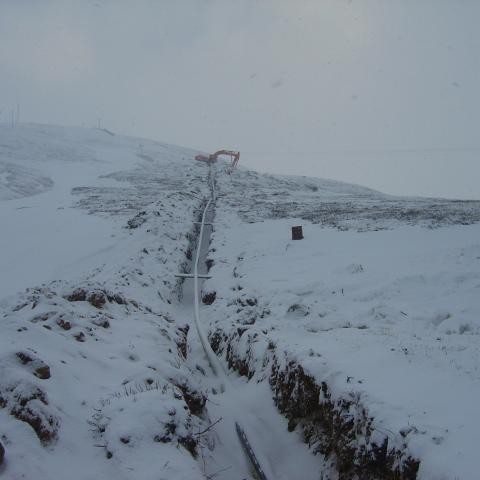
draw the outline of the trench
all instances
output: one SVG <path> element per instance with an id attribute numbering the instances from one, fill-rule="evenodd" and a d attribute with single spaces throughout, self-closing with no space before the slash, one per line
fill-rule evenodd
<path id="1" fill-rule="evenodd" d="M 196 379 L 208 396 L 205 415 L 208 422 L 212 426 L 213 444 L 207 447 L 201 445 L 201 455 L 205 477 L 221 480 L 246 479 L 312 480 L 321 478 L 321 460 L 308 450 L 297 432 L 288 433 L 288 422 L 278 411 L 273 401 L 270 388 L 267 382 L 258 383 L 250 382 L 222 364 L 211 348 L 209 342 L 207 349 L 202 344 L 202 335 L 206 339 L 208 307 L 200 306 L 198 331 L 194 316 L 194 307 L 196 298 L 201 297 L 203 280 L 199 278 L 196 292 L 194 278 L 185 278 L 182 284 L 181 301 L 179 307 L 179 316 L 190 326 L 188 338 L 188 360 L 195 367 L 191 370 L 196 372 Z M 193 271 L 195 259 L 198 254 L 198 275 L 208 274 L 207 257 L 213 225 L 205 225 L 202 241 L 199 241 L 200 227 L 195 228 L 191 244 L 191 259 L 186 266 L 186 271 Z M 240 440 L 241 434 L 238 428 L 245 433 L 249 444 L 261 469 L 255 468 Z M 215 219 L 214 203 L 205 213 L 205 223 L 213 224 Z M 210 172 L 209 181 L 213 186 L 215 173 Z M 215 359 L 209 357 L 208 348 Z"/>
<path id="2" fill-rule="evenodd" d="M 229 334 L 219 328 L 209 336 L 214 351 L 228 362 L 229 368 L 253 382 L 255 378 L 260 377 L 268 380 L 276 407 L 288 421 L 288 429 L 302 432 L 303 440 L 308 446 L 322 460 L 325 472 L 321 479 L 364 480 L 416 480 L 421 462 L 410 454 L 407 443 L 400 444 L 393 441 L 386 431 L 376 427 L 374 417 L 369 414 L 368 408 L 354 392 L 336 398 L 327 379 L 321 382 L 314 378 L 296 357 L 279 348 L 266 335 L 233 328 Z M 255 350 L 255 358 L 251 354 Z"/>

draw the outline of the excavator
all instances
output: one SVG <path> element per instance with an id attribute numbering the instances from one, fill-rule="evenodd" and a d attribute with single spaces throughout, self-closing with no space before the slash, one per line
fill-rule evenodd
<path id="1" fill-rule="evenodd" d="M 236 151 L 224 150 L 219 150 L 214 153 L 207 156 L 199 154 L 195 156 L 195 160 L 205 162 L 209 164 L 212 164 L 217 162 L 219 156 L 222 155 L 230 156 L 231 160 L 230 166 L 230 170 L 235 169 L 239 161 L 240 156 L 240 152 Z"/>

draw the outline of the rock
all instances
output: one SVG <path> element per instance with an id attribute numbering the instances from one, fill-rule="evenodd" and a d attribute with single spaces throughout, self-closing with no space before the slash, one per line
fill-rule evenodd
<path id="1" fill-rule="evenodd" d="M 53 412 L 48 402 L 46 393 L 37 386 L 29 382 L 20 381 L 9 384 L 0 385 L 0 407 L 5 408 L 8 413 L 17 419 L 28 424 L 35 432 L 42 445 L 46 446 L 56 440 L 60 424 L 60 420 Z"/>
<path id="2" fill-rule="evenodd" d="M 50 373 L 50 369 L 48 365 L 44 365 L 35 369 L 34 374 L 37 378 L 44 379 L 49 379 L 51 375 Z"/>
<path id="3" fill-rule="evenodd" d="M 85 336 L 83 332 L 79 332 L 78 334 L 74 335 L 74 338 L 79 342 L 85 342 Z"/>
<path id="4" fill-rule="evenodd" d="M 209 270 L 213 267 L 214 263 L 214 260 L 210 258 L 206 260 L 207 271 L 211 271 Z"/>
<path id="5" fill-rule="evenodd" d="M 59 318 L 57 321 L 57 325 L 61 327 L 62 329 L 66 330 L 70 330 L 71 328 L 71 324 L 70 322 L 63 319 L 64 318 Z"/>
<path id="6" fill-rule="evenodd" d="M 33 323 L 43 322 L 48 320 L 51 316 L 55 315 L 56 312 L 49 312 L 45 313 L 39 314 L 33 317 L 30 321 Z"/>
<path id="7" fill-rule="evenodd" d="M 178 351 L 182 356 L 186 360 L 188 351 L 187 346 L 187 338 L 189 330 L 189 325 L 186 325 L 182 327 L 177 327 L 177 328 L 176 332 L 178 336 L 176 340 L 177 347 Z"/>
<path id="8" fill-rule="evenodd" d="M 30 355 L 24 352 L 17 352 L 16 355 L 17 357 L 23 365 L 25 365 L 33 361 L 33 360 Z"/>
<path id="9" fill-rule="evenodd" d="M 127 301 L 123 296 L 117 293 L 116 294 L 106 293 L 108 301 L 112 303 L 116 303 L 120 305 L 127 305 L 128 302 Z"/>
<path id="10" fill-rule="evenodd" d="M 147 219 L 145 218 L 146 214 L 146 211 L 140 211 L 136 216 L 131 219 L 127 221 L 127 229 L 135 229 L 139 227 L 146 222 Z"/>
<path id="11" fill-rule="evenodd" d="M 214 291 L 212 292 L 206 293 L 202 298 L 202 302 L 207 305 L 210 305 L 214 303 L 216 299 L 216 292 Z"/>
<path id="12" fill-rule="evenodd" d="M 91 305 L 99 309 L 101 309 L 105 304 L 107 300 L 107 298 L 104 292 L 100 291 L 94 291 L 88 295 L 87 300 Z"/>
<path id="13" fill-rule="evenodd" d="M 15 354 L 18 360 L 24 365 L 28 366 L 27 368 L 38 378 L 43 379 L 47 379 L 51 376 L 49 367 L 44 361 L 37 357 L 28 353 L 20 351 Z"/>
<path id="14" fill-rule="evenodd" d="M 182 392 L 183 399 L 188 407 L 189 411 L 194 415 L 199 416 L 204 412 L 205 405 L 207 400 L 207 396 L 203 392 L 193 389 L 186 383 L 182 383 L 177 385 L 177 386 Z"/>
<path id="15" fill-rule="evenodd" d="M 109 320 L 104 317 L 98 317 L 100 318 L 93 319 L 92 322 L 95 325 L 106 329 L 110 327 L 110 323 Z"/>
<path id="16" fill-rule="evenodd" d="M 197 458 L 197 450 L 198 440 L 196 439 L 191 435 L 189 435 L 185 436 L 179 437 L 178 442 L 185 448 L 189 451 L 193 458 Z"/>
<path id="17" fill-rule="evenodd" d="M 86 301 L 87 292 L 83 289 L 81 288 L 77 288 L 79 289 L 74 290 L 70 295 L 66 297 L 67 300 L 71 302 L 82 301 Z"/>
<path id="18" fill-rule="evenodd" d="M 100 310 L 107 302 L 116 303 L 121 305 L 125 305 L 129 302 L 121 295 L 117 293 L 113 293 L 105 290 L 101 288 L 94 288 L 89 291 L 84 288 L 78 288 L 69 295 L 65 297 L 68 301 L 74 302 L 81 301 L 88 301 L 90 304 Z"/>

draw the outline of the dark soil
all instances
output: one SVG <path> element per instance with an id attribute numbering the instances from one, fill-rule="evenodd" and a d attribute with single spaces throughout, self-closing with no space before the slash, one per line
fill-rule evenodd
<path id="1" fill-rule="evenodd" d="M 339 480 L 413 480 L 417 478 L 420 461 L 409 454 L 406 445 L 402 448 L 390 444 L 389 437 L 375 427 L 375 419 L 368 414 L 368 408 L 362 404 L 360 396 L 353 391 L 349 395 L 334 399 L 327 382 L 319 382 L 305 371 L 302 365 L 295 360 L 288 360 L 286 352 L 279 352 L 274 342 L 248 327 L 238 327 L 228 335 L 219 328 L 208 337 L 213 350 L 218 354 L 226 353 L 229 368 L 250 379 L 257 374 L 268 378 L 271 388 L 274 401 L 278 409 L 288 420 L 288 428 L 291 432 L 298 427 L 303 432 L 304 440 L 315 454 L 319 454 L 334 465 L 339 475 Z M 251 352 L 256 344 L 258 353 L 259 342 L 263 342 L 264 358 L 259 362 Z M 242 348 L 237 348 L 241 340 Z"/>

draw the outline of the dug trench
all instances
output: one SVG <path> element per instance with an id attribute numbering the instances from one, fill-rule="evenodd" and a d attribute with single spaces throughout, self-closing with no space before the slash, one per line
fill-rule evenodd
<path id="1" fill-rule="evenodd" d="M 236 301 L 238 318 L 233 318 L 229 332 L 220 327 L 208 332 L 210 345 L 217 356 L 228 365 L 229 370 L 247 379 L 249 383 L 268 383 L 275 408 L 288 420 L 288 432 L 300 431 L 307 448 L 318 457 L 318 463 L 323 466 L 321 478 L 325 479 L 360 480 L 416 480 L 420 462 L 409 454 L 406 445 L 402 448 L 390 445 L 388 436 L 376 430 L 375 420 L 368 412 L 367 406 L 363 405 L 360 396 L 353 392 L 345 398 L 334 398 L 328 381 L 318 382 L 295 357 L 290 358 L 289 353 L 280 349 L 268 336 L 268 332 L 256 326 L 256 317 L 249 314 L 255 310 L 260 317 L 270 312 L 263 312 L 257 298 L 245 298 L 241 293 Z M 214 261 L 209 258 L 209 234 L 201 248 L 202 273 L 208 273 Z M 203 312 L 208 316 L 208 306 L 217 302 L 216 291 L 202 291 Z M 198 239 L 196 235 L 192 240 L 191 251 L 196 250 Z M 249 321 L 245 321 L 244 310 L 248 310 Z M 191 293 L 184 296 L 190 299 Z M 212 216 L 208 221 L 214 221 Z"/>
<path id="2" fill-rule="evenodd" d="M 337 476 L 330 477 L 328 473 L 322 478 L 338 478 L 344 480 L 412 480 L 417 478 L 420 462 L 409 454 L 406 445 L 401 448 L 390 445 L 389 438 L 386 434 L 376 429 L 375 420 L 368 412 L 368 407 L 362 404 L 360 397 L 352 391 L 349 396 L 334 399 L 328 381 L 318 382 L 313 376 L 308 374 L 305 367 L 285 351 L 281 351 L 265 332 L 249 325 L 233 325 L 229 332 L 219 328 L 210 332 L 209 339 L 212 348 L 218 356 L 225 359 L 230 369 L 245 377 L 251 382 L 268 382 L 274 402 L 279 412 L 287 418 L 289 432 L 300 428 L 304 441 L 310 450 L 321 457 L 323 464 Z"/>
<path id="3" fill-rule="evenodd" d="M 205 411 L 205 416 L 212 426 L 212 442 L 210 452 L 202 451 L 202 457 L 205 467 L 205 475 L 213 475 L 219 479 L 247 478 L 292 479 L 296 478 L 313 479 L 321 478 L 322 462 L 305 448 L 300 441 L 297 433 L 289 433 L 285 420 L 275 408 L 267 389 L 253 383 L 246 385 L 243 378 L 232 369 L 229 373 L 222 359 L 221 373 L 211 363 L 210 354 L 203 351 L 193 323 L 188 330 L 187 354 L 190 363 L 195 366 L 196 383 L 203 385 L 203 389 L 208 395 Z M 195 234 L 191 236 L 189 261 L 185 266 L 185 272 L 190 272 L 194 264 L 190 260 L 199 248 L 199 274 L 207 274 L 213 265 L 207 256 L 210 249 L 210 235 L 213 228 L 214 208 L 208 212 L 205 220 L 209 225 L 204 230 L 204 237 L 199 247 L 199 237 L 198 218 Z M 193 279 L 188 278 L 183 281 L 182 303 L 185 310 L 180 315 L 193 317 L 192 304 L 194 294 Z M 239 424 L 245 432 L 256 456 L 260 461 L 260 472 L 250 461 L 239 439 L 238 432 L 235 427 Z M 208 311 L 206 307 L 202 307 L 200 315 L 200 329 L 208 331 Z M 208 294 L 202 296 L 202 303 L 207 305 L 215 302 L 215 295 Z M 302 472 L 298 472 L 298 462 L 304 465 Z"/>
<path id="4" fill-rule="evenodd" d="M 211 422 L 206 406 L 210 394 L 202 378 L 206 371 L 192 358 L 191 339 L 191 327 L 181 307 L 189 297 L 183 280 L 171 278 L 169 296 L 158 296 L 173 308 L 169 313 L 155 312 L 135 300 L 123 298 L 110 292 L 100 291 L 90 292 L 79 288 L 66 298 L 71 302 L 87 302 L 96 310 L 101 310 L 111 302 L 149 313 L 162 320 L 159 326 L 165 341 L 169 346 L 168 353 L 171 358 L 171 375 L 166 377 L 159 370 L 159 364 L 152 362 L 143 373 L 133 381 L 123 382 L 117 391 L 112 392 L 100 400 L 100 407 L 94 409 L 88 423 L 96 444 L 104 449 L 106 459 L 121 459 L 139 437 L 148 436 L 151 443 L 159 445 L 173 445 L 204 465 L 215 441 L 211 429 Z M 161 427 L 151 430 L 156 421 L 143 432 L 121 426 L 122 435 L 116 439 L 115 431 L 124 421 L 116 410 L 120 409 L 127 412 L 133 408 L 141 408 L 141 404 L 147 402 L 152 395 L 161 398 L 160 405 L 152 413 L 156 420 L 160 419 Z M 206 202 L 202 200 L 199 204 L 192 220 L 192 228 L 182 236 L 186 241 L 181 246 L 184 256 L 177 265 L 179 272 L 190 273 L 192 262 L 198 239 L 198 229 L 197 222 L 201 220 L 201 212 Z M 128 229 L 137 228 L 148 225 L 149 218 L 132 227 L 133 221 L 128 222 Z M 117 404 L 129 398 L 134 398 L 133 407 L 130 405 L 118 407 Z M 171 407 L 163 407 L 162 402 Z"/>
<path id="5" fill-rule="evenodd" d="M 238 286 L 233 299 L 218 298 L 215 291 L 206 290 L 202 292 L 204 315 L 208 316 L 209 306 L 221 302 L 227 303 L 226 308 L 233 303 L 236 308 L 224 310 L 233 313 L 228 322 L 212 325 L 208 334 L 210 345 L 217 356 L 227 365 L 229 370 L 245 378 L 249 384 L 268 384 L 273 403 L 277 410 L 288 422 L 287 431 L 300 433 L 308 449 L 318 456 L 319 464 L 323 465 L 321 479 L 362 480 L 412 480 L 417 478 L 420 461 L 409 453 L 407 442 L 401 439 L 409 432 L 400 432 L 395 442 L 381 429 L 361 397 L 354 389 L 344 396 L 334 396 L 328 379 L 319 380 L 313 376 L 297 357 L 277 345 L 268 335 L 268 331 L 261 328 L 261 319 L 271 314 L 269 310 L 262 307 L 262 299 L 248 298 L 248 287 Z M 206 252 L 204 260 L 208 272 L 212 266 L 213 261 Z M 233 277 L 237 276 L 234 268 Z"/>
<path id="6" fill-rule="evenodd" d="M 205 424 L 206 437 L 204 441 L 199 441 L 197 447 L 206 478 L 228 479 L 233 478 L 256 478 L 254 470 L 241 450 L 234 429 L 230 427 L 227 419 L 229 407 L 227 397 L 219 380 L 216 376 L 208 357 L 201 344 L 194 321 L 194 278 L 182 278 L 177 285 L 179 307 L 177 312 L 178 322 L 185 322 L 183 341 L 181 347 L 185 362 L 189 364 L 195 384 L 200 386 L 204 401 L 197 415 L 201 416 Z M 209 249 L 210 235 L 214 218 L 214 212 L 213 208 L 207 212 L 205 222 L 209 224 L 204 227 L 203 239 L 200 241 L 202 213 L 206 205 L 206 201 L 202 201 L 198 208 L 193 224 L 193 229 L 189 235 L 189 244 L 185 254 L 185 261 L 180 265 L 182 274 L 192 274 L 194 270 L 194 263 L 198 248 L 200 248 L 198 274 L 207 274 L 211 266 L 206 258 Z"/>

